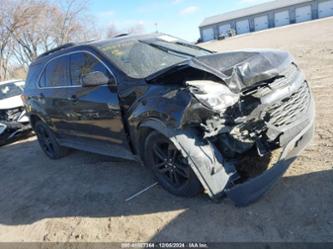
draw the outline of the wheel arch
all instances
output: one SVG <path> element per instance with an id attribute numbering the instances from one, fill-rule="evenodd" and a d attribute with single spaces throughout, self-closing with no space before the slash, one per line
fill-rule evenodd
<path id="1" fill-rule="evenodd" d="M 139 138 L 141 133 L 141 139 L 148 134 L 147 132 L 154 130 L 169 138 L 181 152 L 184 157 L 188 159 L 189 164 L 203 186 L 207 190 L 210 197 L 217 198 L 224 194 L 224 191 L 231 177 L 235 172 L 235 168 L 231 165 L 224 165 L 223 158 L 221 154 L 212 143 L 203 139 L 199 134 L 198 131 L 193 128 L 188 128 L 178 129 L 169 127 L 160 120 L 151 118 L 141 123 L 138 128 Z M 142 159 L 143 151 L 142 141 L 137 140 L 140 153 Z"/>
<path id="2" fill-rule="evenodd" d="M 144 146 L 143 148 L 142 144 L 144 144 L 146 138 L 150 132 L 155 131 L 156 131 L 160 133 L 165 136 L 169 137 L 170 134 L 169 134 L 167 126 L 160 120 L 156 118 L 150 118 L 143 121 L 138 125 L 136 135 L 136 143 L 135 141 L 136 150 L 141 159 L 143 159 Z"/>
<path id="3" fill-rule="evenodd" d="M 40 116 L 36 114 L 30 114 L 29 116 L 30 122 L 32 129 L 35 129 L 35 126 L 38 121 L 42 121 L 44 122 L 42 118 L 38 117 Z"/>

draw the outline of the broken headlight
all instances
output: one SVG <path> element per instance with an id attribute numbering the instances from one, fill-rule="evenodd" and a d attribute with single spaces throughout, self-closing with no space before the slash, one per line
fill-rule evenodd
<path id="1" fill-rule="evenodd" d="M 231 92 L 229 88 L 221 83 L 210 81 L 199 80 L 197 81 L 187 81 L 186 84 L 188 85 L 191 92 L 201 103 L 210 109 L 216 112 L 221 113 L 225 111 L 229 107 L 233 105 L 239 101 L 239 95 Z"/>

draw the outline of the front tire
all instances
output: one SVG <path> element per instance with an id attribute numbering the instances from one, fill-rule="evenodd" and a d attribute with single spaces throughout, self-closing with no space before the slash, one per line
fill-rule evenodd
<path id="1" fill-rule="evenodd" d="M 146 165 L 150 167 L 154 175 L 161 186 L 169 192 L 175 195 L 185 197 L 192 197 L 197 195 L 203 191 L 203 189 L 201 184 L 192 170 L 187 161 L 176 147 L 171 140 L 157 132 L 153 131 L 148 136 L 145 141 L 145 148 L 144 157 Z"/>
<path id="2" fill-rule="evenodd" d="M 38 121 L 35 125 L 35 129 L 34 129 L 38 139 L 40 146 L 45 154 L 51 159 L 56 160 L 54 159 L 59 159 L 67 155 L 69 151 L 69 149 L 60 145 L 59 144 L 56 139 L 55 135 L 49 127 L 41 121 Z"/>

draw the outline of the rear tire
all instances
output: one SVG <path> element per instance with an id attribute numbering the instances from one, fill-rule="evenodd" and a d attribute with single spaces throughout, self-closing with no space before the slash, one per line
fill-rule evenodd
<path id="1" fill-rule="evenodd" d="M 161 186 L 169 192 L 177 196 L 186 197 L 192 197 L 197 195 L 203 191 L 202 186 L 186 160 L 175 146 L 171 140 L 157 132 L 153 130 L 147 137 L 145 141 L 145 146 L 144 159 L 147 166 L 151 168 L 152 172 Z"/>
<path id="2" fill-rule="evenodd" d="M 34 128 L 36 134 L 39 142 L 40 146 L 45 154 L 51 159 L 56 160 L 54 159 L 59 159 L 67 155 L 69 151 L 69 149 L 60 145 L 57 141 L 55 135 L 51 129 L 45 124 L 41 121 L 37 121 Z"/>

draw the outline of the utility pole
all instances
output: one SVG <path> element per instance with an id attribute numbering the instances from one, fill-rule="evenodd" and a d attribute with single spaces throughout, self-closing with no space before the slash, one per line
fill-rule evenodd
<path id="1" fill-rule="evenodd" d="M 158 33 L 158 23 L 156 22 L 154 23 L 155 27 L 155 32 Z"/>

